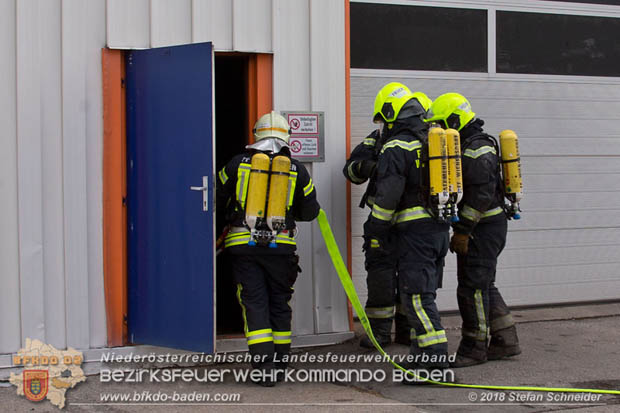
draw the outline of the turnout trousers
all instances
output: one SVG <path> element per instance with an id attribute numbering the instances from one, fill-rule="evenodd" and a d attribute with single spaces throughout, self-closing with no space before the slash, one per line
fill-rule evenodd
<path id="1" fill-rule="evenodd" d="M 396 329 L 396 342 L 408 341 L 410 327 L 407 318 L 405 309 L 401 306 L 398 283 L 398 251 L 394 248 L 390 248 L 388 252 L 382 251 L 380 252 L 370 246 L 370 237 L 365 237 L 364 251 L 365 255 L 365 268 L 367 272 L 367 290 L 368 294 L 365 309 L 367 315 L 375 336 L 390 341 L 392 323 L 395 319 Z M 394 246 L 398 235 L 393 228 L 389 235 L 388 245 Z"/>
<path id="2" fill-rule="evenodd" d="M 486 223 L 481 222 L 474 229 L 470 237 L 467 256 L 457 256 L 457 269 L 458 279 L 457 296 L 459 308 L 462 319 L 462 338 L 458 353 L 465 356 L 480 360 L 486 360 L 487 342 L 488 337 L 499 331 L 514 327 L 515 323 L 508 308 L 495 284 L 497 259 L 505 246 L 507 230 L 507 219 L 501 219 Z"/>
<path id="3" fill-rule="evenodd" d="M 289 303 L 293 293 L 293 287 L 299 271 L 297 254 L 271 255 L 232 255 L 233 278 L 237 286 L 237 298 L 242 309 L 245 334 L 252 359 L 252 367 L 268 370 L 275 368 L 282 369 L 286 368 L 288 363 L 282 359 L 287 357 L 290 351 L 291 341 L 291 326 L 292 310 Z M 274 354 L 277 358 L 274 364 Z"/>
<path id="4" fill-rule="evenodd" d="M 447 226 L 439 225 L 435 223 L 410 224 L 398 230 L 398 247 L 399 255 L 398 266 L 401 303 L 405 308 L 411 327 L 411 342 L 410 351 L 412 355 L 444 356 L 433 361 L 423 362 L 424 358 L 416 363 L 422 367 L 435 367 L 444 368 L 448 366 L 447 355 L 448 350 L 447 339 L 435 301 L 436 297 L 436 290 L 441 287 L 443 274 L 444 260 L 448 250 L 449 242 L 449 234 Z"/>

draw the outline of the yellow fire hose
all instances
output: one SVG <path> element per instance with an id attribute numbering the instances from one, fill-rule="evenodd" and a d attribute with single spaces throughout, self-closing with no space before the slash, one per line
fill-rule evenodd
<path id="1" fill-rule="evenodd" d="M 466 388 L 498 390 L 523 391 L 554 392 L 587 393 L 609 394 L 620 395 L 620 390 L 583 389 L 577 388 L 558 388 L 544 387 L 522 386 L 517 387 L 513 386 L 480 385 L 438 382 L 417 376 L 411 371 L 405 369 L 399 365 L 388 356 L 375 339 L 366 314 L 364 308 L 361 304 L 353 283 L 341 255 L 325 213 L 321 208 L 318 217 L 318 223 L 328 251 L 343 287 L 352 305 L 355 310 L 364 329 L 370 339 L 379 352 L 395 367 L 407 374 L 414 376 L 417 380 L 426 381 L 430 383 L 444 386 Z"/>

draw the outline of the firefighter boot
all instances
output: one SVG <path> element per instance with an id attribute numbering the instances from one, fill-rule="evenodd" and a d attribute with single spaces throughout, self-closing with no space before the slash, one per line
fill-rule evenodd
<path id="1" fill-rule="evenodd" d="M 378 319 L 369 318 L 370 325 L 372 329 L 373 334 L 376 340 L 382 348 L 392 343 L 391 336 L 392 318 Z M 367 348 L 374 348 L 374 345 L 368 336 L 364 336 L 360 341 L 360 347 Z"/>
<path id="2" fill-rule="evenodd" d="M 486 341 L 481 341 L 470 338 L 463 337 L 458 348 L 455 361 L 449 365 L 453 368 L 459 368 L 472 366 L 484 363 L 487 361 L 487 345 Z"/>
<path id="3" fill-rule="evenodd" d="M 487 354 L 488 360 L 496 360 L 517 355 L 521 353 L 515 325 L 510 327 L 493 333 L 490 342 Z"/>
<path id="4" fill-rule="evenodd" d="M 411 329 L 406 315 L 397 312 L 395 316 L 395 335 L 394 342 L 398 344 L 409 346 L 411 345 Z"/>

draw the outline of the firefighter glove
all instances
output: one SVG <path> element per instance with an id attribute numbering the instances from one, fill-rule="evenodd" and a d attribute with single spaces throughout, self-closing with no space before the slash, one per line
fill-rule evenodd
<path id="1" fill-rule="evenodd" d="M 469 235 L 460 233 L 453 233 L 450 244 L 450 251 L 458 254 L 459 255 L 466 255 L 468 251 L 468 247 Z"/>
<path id="2" fill-rule="evenodd" d="M 376 168 L 376 161 L 372 160 L 364 160 L 358 163 L 358 176 L 361 178 L 367 179 L 373 176 L 375 172 Z"/>

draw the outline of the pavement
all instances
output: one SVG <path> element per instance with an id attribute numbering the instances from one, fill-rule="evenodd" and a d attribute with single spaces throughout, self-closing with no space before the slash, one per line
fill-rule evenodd
<path id="1" fill-rule="evenodd" d="M 212 373 L 209 383 L 177 381 L 173 383 L 150 382 L 148 372 L 139 383 L 123 381 L 119 382 L 102 382 L 102 376 L 94 375 L 67 393 L 67 405 L 63 410 L 69 412 L 202 412 L 234 411 L 269 412 L 275 411 L 298 412 L 316 411 L 337 412 L 495 412 L 499 411 L 514 412 L 620 412 L 620 396 L 570 393 L 501 391 L 461 388 L 448 388 L 434 385 L 406 386 L 392 380 L 394 370 L 390 364 L 373 359 L 380 353 L 374 350 L 361 349 L 358 342 L 364 330 L 356 323 L 356 339 L 338 345 L 301 349 L 292 352 L 300 359 L 292 363 L 294 369 L 288 380 L 270 389 L 235 379 L 234 372 L 246 371 L 250 365 L 242 363 L 227 363 L 189 368 L 200 377 Z M 459 383 L 494 385 L 609 389 L 620 390 L 620 303 L 557 307 L 513 311 L 516 320 L 523 353 L 511 359 L 496 361 L 455 371 Z M 0 412 L 54 412 L 59 410 L 47 401 L 34 403 L 16 395 L 14 387 L 6 387 L 7 382 L 0 382 Z M 456 315 L 443 315 L 442 320 L 448 334 L 450 351 L 456 351 L 460 334 L 460 317 Z M 408 354 L 408 348 L 401 345 L 392 345 L 387 348 L 388 353 L 395 356 Z M 336 362 L 311 362 L 302 358 L 311 357 L 335 358 Z M 337 378 L 326 382 L 320 374 L 337 374 Z M 102 401 L 104 397 L 123 397 L 130 400 Z M 163 370 L 157 370 L 156 377 L 163 378 Z M 150 367 L 132 365 L 137 369 Z M 216 397 L 227 401 L 212 401 Z M 365 380 L 364 373 L 370 377 L 370 381 Z"/>

